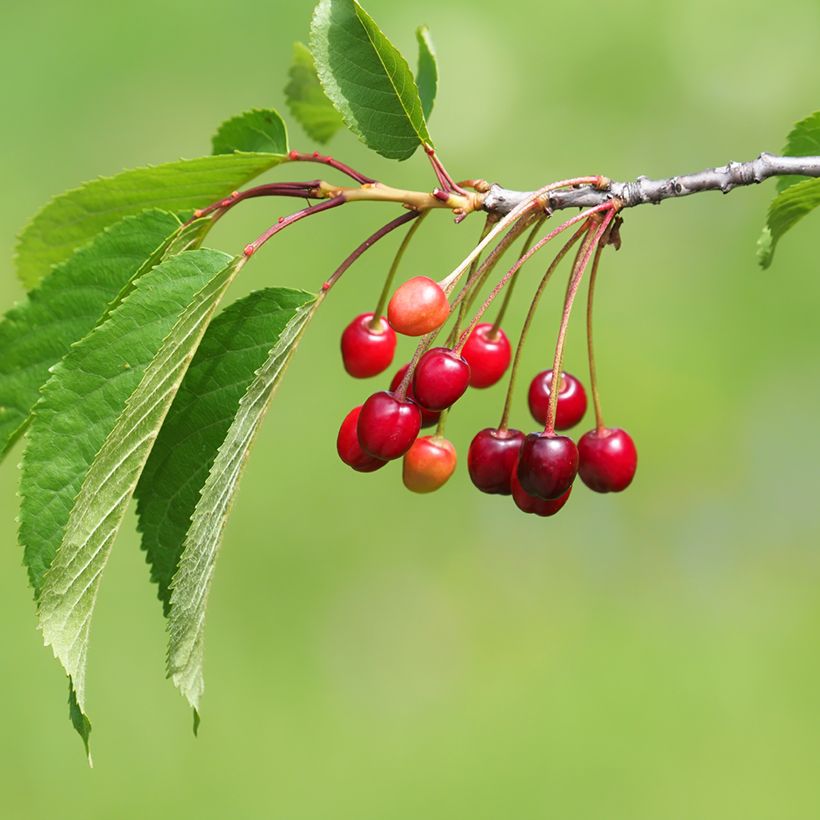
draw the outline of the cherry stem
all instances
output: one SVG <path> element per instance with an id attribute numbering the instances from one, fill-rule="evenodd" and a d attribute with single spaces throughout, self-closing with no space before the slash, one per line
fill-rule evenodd
<path id="1" fill-rule="evenodd" d="M 546 270 L 537 288 L 522 327 L 514 357 L 502 415 L 498 430 L 507 431 L 516 377 L 520 364 L 523 348 L 539 303 L 545 288 L 559 265 L 566 255 L 588 229 L 588 225 L 585 224 L 575 232 L 571 238 L 564 244 Z"/>
<path id="2" fill-rule="evenodd" d="M 574 267 L 565 300 L 560 327 L 556 344 L 553 365 L 553 381 L 544 433 L 548 436 L 554 435 L 558 398 L 560 390 L 560 376 L 563 366 L 564 347 L 568 325 L 575 297 L 585 270 L 590 260 L 593 249 L 600 241 L 615 216 L 617 206 L 610 201 L 604 216 L 594 233 L 590 232 L 584 242 L 580 256 Z"/>
<path id="3" fill-rule="evenodd" d="M 594 214 L 604 210 L 612 211 L 614 206 L 611 202 L 607 202 L 582 212 L 566 221 L 542 238 L 517 260 L 491 292 L 474 317 L 470 325 L 462 334 L 453 350 L 459 355 L 469 336 L 482 317 L 484 313 L 507 283 L 529 259 L 555 237 L 571 226 L 587 219 Z"/>
<path id="4" fill-rule="evenodd" d="M 606 179 L 600 176 L 588 176 L 562 180 L 549 184 L 530 194 L 504 216 L 487 235 L 449 275 L 439 283 L 443 290 L 447 293 L 451 292 L 455 284 L 471 264 L 496 237 L 502 233 L 522 215 L 535 210 L 542 210 L 546 208 L 548 203 L 542 200 L 545 194 L 557 189 L 579 185 L 588 185 L 601 186 L 605 183 Z M 609 206 L 610 202 L 595 207 L 599 210 Z"/>
<path id="5" fill-rule="evenodd" d="M 465 302 L 462 299 L 456 321 L 448 337 L 447 346 L 451 346 L 455 341 L 457 337 L 466 312 Z M 474 277 L 480 261 L 480 257 L 476 257 L 473 261 L 470 267 L 465 285 L 461 292 L 467 289 L 474 280 Z M 491 228 L 494 221 L 493 216 L 488 214 L 483 225 L 481 233 L 479 237 L 479 243 L 484 239 Z M 451 307 L 451 311 L 457 305 L 462 294 L 460 293 Z"/>
<path id="6" fill-rule="evenodd" d="M 241 191 L 236 191 L 224 198 L 203 208 L 195 210 L 192 217 L 186 225 L 215 211 L 225 212 L 241 201 L 252 198 L 268 196 L 276 196 L 302 198 L 316 198 L 317 190 L 321 183 L 319 179 L 305 182 L 286 182 L 265 184 Z"/>
<path id="7" fill-rule="evenodd" d="M 339 161 L 330 156 L 320 155 L 318 152 L 306 153 L 294 151 L 289 151 L 288 156 L 290 161 L 312 162 L 322 164 L 333 168 L 353 179 L 361 184 L 371 184 L 377 181 L 361 173 L 346 164 Z"/>
<path id="8" fill-rule="evenodd" d="M 446 429 L 446 423 L 450 412 L 450 408 L 448 408 L 442 411 L 441 411 L 434 436 L 437 438 L 443 438 L 444 433 Z"/>
<path id="9" fill-rule="evenodd" d="M 413 212 L 410 218 L 418 217 L 409 229 L 397 250 L 385 281 L 369 326 L 375 331 L 381 328 L 380 318 L 383 311 L 391 294 L 394 280 L 400 264 L 406 250 L 429 211 Z"/>
<path id="10" fill-rule="evenodd" d="M 285 217 L 280 217 L 278 221 L 253 242 L 244 248 L 244 254 L 248 257 L 252 255 L 273 236 L 290 225 L 304 218 L 343 204 L 347 201 L 343 193 L 331 198 L 307 207 Z"/>
<path id="11" fill-rule="evenodd" d="M 605 428 L 601 406 L 593 339 L 593 308 L 596 282 L 600 258 L 609 237 L 609 233 L 603 236 L 596 249 L 591 268 L 589 279 L 586 320 L 587 332 L 588 359 L 591 391 L 596 421 L 596 430 L 600 436 Z"/>
<path id="12" fill-rule="evenodd" d="M 515 289 L 517 279 L 513 279 L 506 291 L 505 295 L 495 321 L 488 335 L 488 339 L 495 340 Z M 526 240 L 519 256 L 523 256 L 533 244 L 536 235 L 538 231 L 547 217 L 545 216 L 536 222 Z"/>
<path id="13" fill-rule="evenodd" d="M 419 212 L 408 211 L 395 218 L 380 228 L 359 245 L 341 264 L 332 275 L 322 286 L 322 291 L 328 292 L 350 266 L 366 251 L 382 238 L 400 226 L 420 216 Z"/>

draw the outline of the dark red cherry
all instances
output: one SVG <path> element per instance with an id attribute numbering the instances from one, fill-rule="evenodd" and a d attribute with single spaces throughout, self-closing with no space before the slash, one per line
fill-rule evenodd
<path id="1" fill-rule="evenodd" d="M 543 517 L 548 517 L 557 513 L 566 503 L 572 490 L 572 486 L 563 494 L 557 498 L 546 500 L 528 494 L 523 488 L 518 480 L 517 471 L 513 470 L 511 481 L 511 487 L 514 502 L 519 509 L 526 513 L 534 514 Z"/>
<path id="2" fill-rule="evenodd" d="M 439 436 L 426 436 L 417 439 L 405 455 L 403 461 L 403 483 L 410 490 L 417 493 L 429 493 L 437 490 L 447 482 L 455 470 L 457 458 L 455 448 L 451 442 Z"/>
<path id="3" fill-rule="evenodd" d="M 587 408 L 587 399 L 585 391 L 580 381 L 569 373 L 564 372 L 561 381 L 556 412 L 555 429 L 564 430 L 572 428 L 583 418 Z M 540 372 L 534 377 L 530 385 L 528 395 L 529 408 L 535 420 L 542 424 L 546 424 L 550 395 L 550 390 L 553 374 L 552 369 Z"/>
<path id="4" fill-rule="evenodd" d="M 347 415 L 343 421 L 337 437 L 337 451 L 342 461 L 355 470 L 361 472 L 371 472 L 379 469 L 384 466 L 387 462 L 369 455 L 362 450 L 358 440 L 357 427 L 361 406 L 352 409 Z"/>
<path id="5" fill-rule="evenodd" d="M 365 453 L 379 459 L 388 460 L 399 458 L 409 449 L 419 433 L 421 422 L 421 413 L 416 403 L 408 399 L 400 400 L 393 394 L 387 391 L 380 391 L 370 396 L 362 406 L 357 425 L 358 440 Z"/>
<path id="6" fill-rule="evenodd" d="M 368 378 L 383 372 L 392 362 L 397 341 L 395 332 L 388 324 L 384 316 L 374 321 L 374 313 L 365 313 L 356 317 L 344 330 L 341 339 L 341 349 L 344 368 L 348 374 L 356 378 Z"/>
<path id="7" fill-rule="evenodd" d="M 420 336 L 437 329 L 448 319 L 450 308 L 447 297 L 438 283 L 428 277 L 417 276 L 403 283 L 394 293 L 388 305 L 388 319 L 390 324 L 397 332 L 410 336 Z"/>
<path id="8" fill-rule="evenodd" d="M 439 347 L 428 350 L 418 361 L 413 378 L 413 390 L 415 398 L 421 406 L 429 410 L 440 411 L 449 407 L 463 395 L 469 385 L 470 367 L 463 358 L 448 348 Z"/>
<path id="9" fill-rule="evenodd" d="M 441 413 L 428 410 L 423 407 L 419 407 L 422 417 L 422 428 L 427 428 L 435 425 L 438 423 Z M 404 377 L 410 364 L 405 364 L 395 374 L 390 384 L 390 391 L 395 392 Z M 412 378 L 407 389 L 407 397 L 415 401 L 413 390 Z"/>
<path id="10" fill-rule="evenodd" d="M 513 429 L 503 431 L 495 428 L 485 428 L 474 437 L 468 451 L 468 471 L 473 484 L 484 493 L 508 495 L 511 493 L 511 476 L 516 465 L 520 449 L 525 437 L 521 431 Z"/>
<path id="11" fill-rule="evenodd" d="M 604 429 L 600 431 L 593 430 L 583 435 L 578 443 L 579 457 L 579 474 L 584 483 L 591 489 L 600 493 L 619 492 L 627 488 L 633 480 L 637 465 L 637 453 L 633 440 L 623 429 Z"/>
<path id="12" fill-rule="evenodd" d="M 523 489 L 529 494 L 544 499 L 555 499 L 563 495 L 572 484 L 578 471 L 578 451 L 574 442 L 566 436 L 548 435 L 544 433 L 530 433 L 526 438 L 521 447 L 517 469 L 517 477 Z"/>
<path id="13" fill-rule="evenodd" d="M 468 338 L 462 350 L 462 355 L 470 367 L 470 386 L 477 388 L 484 388 L 492 386 L 500 380 L 508 368 L 511 358 L 511 348 L 508 338 L 500 327 L 493 333 L 494 324 L 488 323 L 482 323 L 477 325 Z"/>

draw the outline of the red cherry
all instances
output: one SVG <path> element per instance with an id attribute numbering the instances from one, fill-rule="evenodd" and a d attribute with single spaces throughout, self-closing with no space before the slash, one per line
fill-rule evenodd
<path id="1" fill-rule="evenodd" d="M 388 324 L 385 318 L 381 317 L 374 323 L 374 313 L 365 313 L 356 317 L 344 330 L 341 339 L 341 349 L 344 368 L 348 374 L 356 378 L 367 378 L 383 372 L 392 362 L 397 341 L 395 332 Z"/>
<path id="2" fill-rule="evenodd" d="M 587 397 L 581 382 L 569 373 L 563 372 L 556 411 L 555 429 L 564 430 L 572 428 L 583 418 L 587 408 Z M 542 424 L 546 424 L 553 373 L 551 369 L 537 374 L 533 379 L 530 385 L 528 395 L 529 408 L 535 420 Z"/>
<path id="3" fill-rule="evenodd" d="M 435 425 L 438 423 L 441 413 L 428 410 L 421 406 L 419 407 L 422 417 L 422 428 L 427 428 Z M 410 364 L 405 364 L 395 374 L 390 384 L 390 391 L 395 392 L 403 379 Z M 415 401 L 415 396 L 413 390 L 412 378 L 408 386 L 407 395 L 408 398 Z"/>
<path id="4" fill-rule="evenodd" d="M 508 338 L 501 328 L 492 333 L 494 325 L 490 323 L 482 323 L 477 325 L 468 338 L 462 350 L 462 355 L 470 367 L 470 386 L 477 388 L 484 388 L 492 386 L 500 380 L 508 368 L 511 358 L 511 348 Z"/>
<path id="5" fill-rule="evenodd" d="M 421 413 L 416 403 L 408 399 L 400 400 L 393 394 L 387 391 L 380 391 L 370 396 L 362 406 L 357 425 L 358 439 L 362 449 L 369 455 L 384 460 L 390 460 L 400 457 L 409 449 L 419 433 L 421 421 Z"/>
<path id="6" fill-rule="evenodd" d="M 361 472 L 371 472 L 379 469 L 384 466 L 387 462 L 369 455 L 362 450 L 358 440 L 357 427 L 359 416 L 362 408 L 360 406 L 352 409 L 347 415 L 343 421 L 337 437 L 337 451 L 342 461 L 355 470 Z"/>
<path id="7" fill-rule="evenodd" d="M 403 283 L 394 293 L 388 305 L 388 320 L 392 328 L 398 332 L 410 336 L 420 336 L 440 328 L 449 317 L 450 307 L 446 294 L 436 282 L 428 277 L 418 276 Z"/>
<path id="8" fill-rule="evenodd" d="M 414 396 L 421 406 L 429 410 L 440 411 L 449 407 L 463 395 L 469 385 L 470 367 L 463 358 L 448 348 L 438 347 L 429 350 L 421 357 L 416 367 L 413 380 Z"/>
<path id="9" fill-rule="evenodd" d="M 508 495 L 511 493 L 511 476 L 516 465 L 520 449 L 525 437 L 521 431 L 513 429 L 504 430 L 485 428 L 473 438 L 468 453 L 468 470 L 473 484 L 484 493 Z"/>
<path id="10" fill-rule="evenodd" d="M 637 452 L 633 440 L 623 429 L 604 429 L 600 431 L 593 430 L 583 435 L 579 442 L 579 474 L 584 483 L 591 489 L 600 493 L 619 492 L 627 488 L 633 480 L 637 465 Z"/>
<path id="11" fill-rule="evenodd" d="M 519 509 L 526 513 L 534 514 L 543 517 L 548 517 L 557 513 L 566 503 L 572 490 L 572 485 L 558 498 L 546 500 L 528 494 L 523 488 L 518 480 L 517 472 L 514 468 L 511 478 L 511 487 L 514 502 Z"/>
<path id="12" fill-rule="evenodd" d="M 527 493 L 543 499 L 555 499 L 563 495 L 572 484 L 578 471 L 578 451 L 574 442 L 566 436 L 548 435 L 544 433 L 530 433 L 526 438 L 520 450 L 517 472 L 518 481 Z"/>
<path id="13" fill-rule="evenodd" d="M 438 436 L 426 436 L 415 440 L 403 459 L 403 481 L 406 488 L 417 493 L 428 493 L 437 490 L 447 482 L 455 470 L 457 460 L 455 447 L 450 441 Z"/>

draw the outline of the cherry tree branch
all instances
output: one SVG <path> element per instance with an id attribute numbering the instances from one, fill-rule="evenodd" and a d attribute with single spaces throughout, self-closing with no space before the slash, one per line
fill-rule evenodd
<path id="1" fill-rule="evenodd" d="M 646 204 L 658 204 L 667 199 L 682 197 L 705 191 L 717 191 L 727 193 L 735 188 L 759 183 L 773 176 L 792 175 L 820 178 L 820 156 L 784 157 L 763 153 L 757 159 L 743 163 L 731 162 L 723 166 L 661 180 L 652 180 L 642 176 L 631 182 L 610 181 L 608 186 L 578 186 L 572 189 L 555 191 L 544 197 L 550 210 L 593 207 L 613 199 L 619 199 L 623 208 Z M 510 190 L 493 184 L 484 196 L 482 206 L 483 210 L 499 216 L 505 215 L 534 193 Z"/>

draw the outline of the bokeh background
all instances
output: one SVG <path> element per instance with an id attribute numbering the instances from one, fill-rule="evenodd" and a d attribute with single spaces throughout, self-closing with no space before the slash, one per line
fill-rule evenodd
<path id="1" fill-rule="evenodd" d="M 808 219 L 783 242 L 770 272 L 757 269 L 754 247 L 773 189 L 772 184 L 629 212 L 621 251 L 607 255 L 600 284 L 598 339 L 605 414 L 634 435 L 642 457 L 635 486 L 621 497 L 595 497 L 580 487 L 562 515 L 547 521 L 519 514 L 510 501 L 474 492 L 462 466 L 444 492 L 420 498 L 403 491 L 398 464 L 372 476 L 351 474 L 334 456 L 335 432 L 343 414 L 375 388 L 344 377 L 337 349 L 339 332 L 353 314 L 372 307 L 395 241 L 373 250 L 340 284 L 308 333 L 266 422 L 228 528 L 210 606 L 203 727 L 195 741 L 187 708 L 163 676 L 164 628 L 129 516 L 107 570 L 93 628 L 89 689 L 96 768 L 90 772 L 66 717 L 64 678 L 38 635 L 15 532 L 17 447 L 0 469 L 0 619 L 2 626 L 0 813 L 4 818 L 324 818 L 387 819 L 617 818 L 814 818 L 820 815 L 820 432 L 818 218 Z M 524 188 L 578 173 L 670 175 L 780 149 L 792 124 L 818 107 L 820 8 L 816 0 L 577 3 L 368 0 L 367 8 L 415 63 L 414 26 L 428 22 L 438 47 L 443 79 L 431 129 L 455 176 L 479 176 Z M 143 0 L 139 3 L 29 1 L 4 4 L 0 21 L 0 71 L 4 114 L 0 137 L 0 298 L 5 309 L 23 296 L 10 263 L 17 229 L 49 196 L 101 173 L 208 152 L 210 135 L 221 120 L 251 106 L 280 106 L 292 42 L 306 37 L 310 2 Z M 382 206 L 366 205 L 305 222 L 270 245 L 242 275 L 233 295 L 272 283 L 315 288 L 361 238 L 393 214 Z M 438 276 L 450 271 L 476 239 L 478 220 L 457 227 L 443 214 L 429 219 L 404 271 Z M 417 188 L 433 184 L 423 156 L 398 165 L 372 157 L 348 134 L 339 134 L 331 150 L 386 181 Z M 504 391 L 498 386 L 459 404 L 448 430 L 462 457 L 474 432 L 497 421 Z M 212 243 L 235 251 L 279 213 L 280 205 L 256 199 L 220 223 Z M 548 366 L 561 287 L 546 301 L 527 352 L 526 374 Z M 516 335 L 536 266 L 525 274 L 506 328 Z M 585 376 L 582 326 L 574 323 L 567 368 Z M 530 429 L 522 392 L 513 421 Z M 294 123 L 290 142 L 313 148 Z"/>

